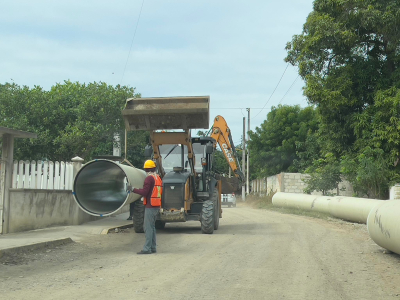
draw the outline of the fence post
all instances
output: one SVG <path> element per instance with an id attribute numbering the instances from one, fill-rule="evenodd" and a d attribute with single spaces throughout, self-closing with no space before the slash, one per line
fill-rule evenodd
<path id="1" fill-rule="evenodd" d="M 59 190 L 60 188 L 60 167 L 59 167 L 60 165 L 58 161 L 57 160 L 54 164 L 54 188 L 55 190 Z"/>
<path id="2" fill-rule="evenodd" d="M 23 188 L 23 174 L 24 172 L 23 171 L 24 163 L 21 159 L 18 163 L 18 179 L 17 188 Z"/>
<path id="3" fill-rule="evenodd" d="M 18 161 L 14 161 L 13 165 L 12 182 L 12 188 L 17 188 L 17 182 L 18 166 Z"/>
<path id="4" fill-rule="evenodd" d="M 48 175 L 49 165 L 48 161 L 44 161 L 43 164 L 43 176 L 42 183 L 43 189 L 47 189 L 48 187 Z"/>
<path id="5" fill-rule="evenodd" d="M 82 162 L 83 164 L 84 159 L 81 158 L 77 156 L 71 159 L 73 167 L 73 181 L 75 177 L 78 172 L 82 167 Z M 73 185 L 73 182 L 72 183 Z"/>
<path id="6" fill-rule="evenodd" d="M 61 161 L 60 166 L 60 188 L 61 190 L 65 190 L 66 189 L 65 180 L 66 169 L 65 165 L 66 166 L 65 162 Z"/>
<path id="7" fill-rule="evenodd" d="M 40 189 L 42 189 L 42 180 L 43 182 L 42 173 L 43 170 L 42 161 L 37 161 L 37 174 L 36 183 L 37 187 L 35 188 Z"/>
<path id="8" fill-rule="evenodd" d="M 36 181 L 37 177 L 36 170 L 36 161 L 31 161 L 31 175 L 30 188 L 32 189 L 36 189 Z"/>
<path id="9" fill-rule="evenodd" d="M 47 189 L 54 189 L 54 163 L 52 161 L 49 161 L 48 165 L 49 163 L 48 182 Z"/>

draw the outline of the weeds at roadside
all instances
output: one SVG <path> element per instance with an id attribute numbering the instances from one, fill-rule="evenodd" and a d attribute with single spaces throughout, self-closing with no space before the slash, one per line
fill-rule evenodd
<path id="1" fill-rule="evenodd" d="M 327 220 L 333 218 L 329 214 L 313 211 L 308 211 L 300 209 L 293 208 L 287 207 L 280 207 L 274 206 L 272 202 L 272 198 L 275 193 L 271 193 L 265 196 L 247 195 L 245 203 L 240 200 L 239 205 L 248 206 L 258 209 L 265 209 L 278 212 L 285 214 L 289 214 L 305 216 L 322 219 Z"/>

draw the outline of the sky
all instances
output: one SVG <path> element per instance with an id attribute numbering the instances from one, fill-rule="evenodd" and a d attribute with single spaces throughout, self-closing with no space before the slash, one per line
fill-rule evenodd
<path id="1" fill-rule="evenodd" d="M 302 91 L 304 83 L 298 75 L 297 68 L 283 61 L 287 54 L 285 47 L 295 34 L 300 34 L 307 17 L 312 10 L 312 0 L 283 0 L 279 1 L 263 0 L 121 0 L 68 0 L 15 0 L 2 1 L 0 15 L 0 83 L 12 82 L 32 87 L 36 85 L 48 90 L 54 85 L 68 80 L 81 83 L 102 82 L 112 85 L 122 84 L 133 87 L 144 97 L 194 96 L 210 95 L 210 127 L 215 116 L 220 115 L 225 118 L 231 130 L 234 143 L 240 144 L 243 130 L 243 117 L 247 117 L 246 108 L 250 108 L 251 131 L 262 124 L 271 108 L 280 104 L 308 106 Z"/>

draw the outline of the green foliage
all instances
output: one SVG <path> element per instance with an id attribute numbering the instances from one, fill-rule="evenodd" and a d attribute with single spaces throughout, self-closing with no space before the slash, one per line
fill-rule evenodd
<path id="1" fill-rule="evenodd" d="M 215 171 L 219 173 L 219 174 L 223 174 L 228 175 L 229 173 L 229 165 L 224 155 L 221 150 L 216 150 L 214 153 L 214 159 L 213 163 Z"/>
<path id="2" fill-rule="evenodd" d="M 371 147 L 377 147 L 383 149 L 388 155 L 389 159 L 393 162 L 398 159 L 400 147 L 400 89 L 394 87 L 389 89 L 381 91 L 377 91 L 375 98 L 375 105 L 369 107 L 361 114 L 357 117 L 354 128 L 359 140 L 363 141 L 367 141 L 359 145 L 360 148 L 366 145 L 371 145 Z"/>
<path id="3" fill-rule="evenodd" d="M 272 107 L 271 112 L 267 114 L 267 118 L 260 126 L 256 128 L 255 132 L 249 131 L 250 139 L 248 145 L 251 155 L 250 162 L 252 173 L 252 177 L 261 177 L 273 175 L 282 172 L 295 172 L 299 171 L 299 165 L 295 165 L 293 162 L 299 159 L 297 151 L 305 151 L 305 144 L 308 136 L 317 131 L 317 120 L 315 111 L 313 107 L 308 107 L 303 109 L 298 106 L 284 106 L 280 105 L 277 107 Z"/>
<path id="4" fill-rule="evenodd" d="M 300 172 L 304 172 L 309 167 L 313 165 L 314 161 L 319 159 L 321 150 L 320 141 L 318 137 L 318 134 L 311 129 L 308 130 L 305 141 L 296 141 L 296 153 L 299 159 L 295 159 L 293 162 L 294 167 Z"/>
<path id="5" fill-rule="evenodd" d="M 386 198 L 389 182 L 398 177 L 398 162 L 400 158 L 400 138 L 399 134 L 400 122 L 400 28 L 400 2 L 396 0 L 315 0 L 313 10 L 308 17 L 301 34 L 295 35 L 286 47 L 288 55 L 285 60 L 298 67 L 300 75 L 305 81 L 304 93 L 311 104 L 315 105 L 319 121 L 318 131 L 308 135 L 304 143 L 297 142 L 299 160 L 295 162 L 299 169 L 305 169 L 314 160 L 308 171 L 312 173 L 311 188 L 322 190 L 324 178 L 333 174 L 332 185 L 337 175 L 337 168 L 340 164 L 343 175 L 352 183 L 357 194 L 371 197 Z M 334 158 L 327 160 L 326 156 L 321 160 L 321 154 L 330 153 Z"/>
<path id="6" fill-rule="evenodd" d="M 304 92 L 310 102 L 316 105 L 321 118 L 320 134 L 325 141 L 325 148 L 334 152 L 337 157 L 351 149 L 358 137 L 354 131 L 359 115 L 364 111 L 375 104 L 375 95 L 381 90 L 386 90 L 400 85 L 400 73 L 399 69 L 400 57 L 400 32 L 399 28 L 400 20 L 400 2 L 393 0 L 384 1 L 370 0 L 315 0 L 314 5 L 314 11 L 308 16 L 307 21 L 304 25 L 302 34 L 294 36 L 291 42 L 287 44 L 286 48 L 288 52 L 287 61 L 299 67 L 299 73 L 306 82 Z"/>
<path id="7" fill-rule="evenodd" d="M 340 165 L 332 153 L 329 153 L 324 156 L 326 157 L 314 160 L 312 166 L 306 169 L 306 173 L 310 174 L 310 178 L 305 180 L 307 186 L 304 190 L 304 192 L 309 194 L 314 191 L 321 192 L 326 196 L 329 190 L 333 190 L 338 188 L 338 184 L 341 182 Z"/>
<path id="8" fill-rule="evenodd" d="M 205 131 L 200 130 L 197 132 L 197 136 L 206 136 L 207 134 L 207 132 Z"/>
<path id="9" fill-rule="evenodd" d="M 124 128 L 121 112 L 127 98 L 140 97 L 133 88 L 118 85 L 114 87 L 101 82 L 97 83 L 82 84 L 66 81 L 62 84 L 57 84 L 49 91 L 45 91 L 40 87 L 36 86 L 31 89 L 8 83 L 0 86 L 0 126 L 37 133 L 38 139 L 17 139 L 15 145 L 15 159 L 34 160 L 42 159 L 67 161 L 78 155 L 87 161 L 98 155 L 112 155 L 114 133 L 119 133 L 123 142 Z M 128 158 L 133 161 L 138 161 L 142 162 L 144 145 L 147 141 L 148 133 L 130 133 L 128 137 L 129 142 L 128 153 Z"/>
<path id="10" fill-rule="evenodd" d="M 389 184 L 400 179 L 399 175 L 394 172 L 382 149 L 367 147 L 355 157 L 351 157 L 350 155 L 343 157 L 341 163 L 341 171 L 344 176 L 352 185 L 357 196 L 368 196 L 369 198 L 380 199 L 388 199 Z"/>

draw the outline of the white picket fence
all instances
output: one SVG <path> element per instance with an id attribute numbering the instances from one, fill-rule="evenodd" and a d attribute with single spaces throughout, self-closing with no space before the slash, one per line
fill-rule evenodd
<path id="1" fill-rule="evenodd" d="M 65 162 L 39 161 L 25 161 L 14 161 L 13 172 L 12 188 L 39 189 L 62 190 L 72 190 L 73 180 L 73 166 L 71 162 Z"/>

